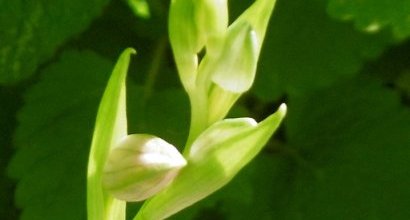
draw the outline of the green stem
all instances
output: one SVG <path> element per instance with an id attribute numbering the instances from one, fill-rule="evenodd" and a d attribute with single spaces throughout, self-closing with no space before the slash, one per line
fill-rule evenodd
<path id="1" fill-rule="evenodd" d="M 152 94 L 152 93 L 155 83 L 157 77 L 160 69 L 162 60 L 163 60 L 167 44 L 167 38 L 165 37 L 161 37 L 158 41 L 157 46 L 155 49 L 150 67 L 148 71 L 147 77 L 144 86 L 144 92 L 143 99 L 145 104 L 148 99 L 149 99 Z"/>
<path id="2" fill-rule="evenodd" d="M 191 111 L 191 115 L 190 128 L 189 135 L 184 149 L 183 156 L 187 156 L 190 150 L 192 144 L 197 137 L 207 128 L 208 124 L 208 113 L 207 98 L 206 94 L 197 90 L 196 91 L 196 92 L 191 93 L 190 97 Z"/>
<path id="3" fill-rule="evenodd" d="M 142 110 L 140 114 L 141 118 L 145 119 L 146 109 L 147 103 L 150 98 L 151 97 L 154 90 L 155 83 L 160 70 L 161 65 L 164 58 L 166 48 L 167 44 L 167 40 L 166 37 L 161 37 L 158 41 L 152 56 L 152 61 L 150 64 L 147 74 L 142 93 L 141 110 Z M 140 125 L 141 127 L 145 127 L 147 122 L 145 120 L 141 120 Z"/>

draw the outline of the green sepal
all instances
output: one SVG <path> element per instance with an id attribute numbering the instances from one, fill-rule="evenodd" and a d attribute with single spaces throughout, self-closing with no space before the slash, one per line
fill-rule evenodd
<path id="1" fill-rule="evenodd" d="M 198 44 L 198 39 L 196 27 L 194 19 L 195 15 L 195 9 L 194 0 L 172 0 L 171 2 L 169 16 L 169 36 L 176 64 L 181 81 L 185 89 L 188 91 L 193 90 L 196 78 L 196 72 L 198 65 L 198 58 L 196 52 L 196 48 Z"/>
<path id="2" fill-rule="evenodd" d="M 98 110 L 91 148 L 89 156 L 87 176 L 87 212 L 88 220 L 125 220 L 125 211 L 126 203 L 114 198 L 103 189 L 102 184 L 102 179 L 103 169 L 110 149 L 124 137 L 127 135 L 126 100 L 126 89 L 125 85 L 126 75 L 130 59 L 130 55 L 137 52 L 133 49 L 128 47 L 120 56 L 115 66 L 104 93 Z"/>
<path id="3" fill-rule="evenodd" d="M 205 46 L 207 41 L 211 38 L 215 36 L 223 35 L 225 33 L 228 26 L 228 7 L 227 0 L 195 0 L 195 23 L 199 39 L 198 40 L 198 44 L 196 50 L 198 53 Z"/>
<path id="4" fill-rule="evenodd" d="M 142 207 L 134 220 L 153 219 L 164 219 L 197 202 L 224 186 L 247 164 L 258 154 L 280 124 L 286 113 L 286 105 L 282 104 L 278 111 L 267 118 L 258 124 L 252 119 L 247 118 L 231 119 L 227 119 L 216 123 L 203 132 L 193 144 L 189 154 L 188 165 L 182 169 L 177 177 L 171 185 L 149 200 Z"/>

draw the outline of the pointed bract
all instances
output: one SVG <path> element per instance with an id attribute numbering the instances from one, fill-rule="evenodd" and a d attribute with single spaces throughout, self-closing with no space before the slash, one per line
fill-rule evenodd
<path id="1" fill-rule="evenodd" d="M 259 57 L 261 48 L 266 32 L 267 26 L 275 4 L 275 0 L 257 0 L 229 27 L 228 32 L 223 40 L 215 38 L 210 40 L 207 45 L 207 56 L 209 51 L 210 59 L 215 62 L 209 62 L 213 66 L 212 73 L 212 80 L 221 87 L 229 92 L 242 93 L 250 89 L 253 83 L 255 77 L 257 64 Z"/>
<path id="2" fill-rule="evenodd" d="M 87 180 L 87 212 L 88 220 L 125 220 L 125 202 L 116 199 L 106 193 L 102 186 L 102 176 L 104 165 L 111 147 L 117 143 L 127 135 L 126 100 L 125 81 L 131 54 L 136 53 L 134 49 L 128 48 L 120 56 L 115 66 L 106 88 L 99 107 L 93 137 L 88 163 Z"/>
<path id="3" fill-rule="evenodd" d="M 217 84 L 222 88 L 230 92 L 238 93 L 242 93 L 248 90 L 252 86 L 255 76 L 258 57 L 256 53 L 258 42 L 255 33 L 249 23 L 245 22 L 242 23 L 238 23 L 230 27 L 221 47 L 219 50 L 219 54 L 208 58 L 213 61 L 208 64 L 213 66 L 212 71 L 212 81 Z"/>
<path id="4" fill-rule="evenodd" d="M 276 0 L 256 0 L 249 8 L 238 17 L 232 25 L 236 23 L 248 22 L 252 27 L 256 34 L 258 41 L 258 48 L 257 53 L 259 54 L 262 44 L 264 40 L 269 21 L 275 5 Z"/>

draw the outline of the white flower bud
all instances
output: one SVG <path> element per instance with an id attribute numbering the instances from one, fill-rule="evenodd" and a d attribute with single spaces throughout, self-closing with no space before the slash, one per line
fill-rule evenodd
<path id="1" fill-rule="evenodd" d="M 174 146 L 159 138 L 148 134 L 132 134 L 124 138 L 110 153 L 104 169 L 103 180 L 103 185 L 105 189 L 111 193 L 115 198 L 127 201 L 140 201 L 148 198 L 156 194 L 170 184 L 176 176 L 181 168 L 188 164 L 184 158 Z"/>

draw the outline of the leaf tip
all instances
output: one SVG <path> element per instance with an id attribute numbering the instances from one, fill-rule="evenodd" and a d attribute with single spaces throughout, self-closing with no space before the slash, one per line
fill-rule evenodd
<path id="1" fill-rule="evenodd" d="M 134 54 L 134 55 L 138 53 L 137 52 L 134 48 L 129 47 L 125 49 L 124 52 L 125 53 L 129 55 Z"/>
<path id="2" fill-rule="evenodd" d="M 282 103 L 279 107 L 278 109 L 278 113 L 283 117 L 286 115 L 287 111 L 287 105 L 284 103 Z"/>

